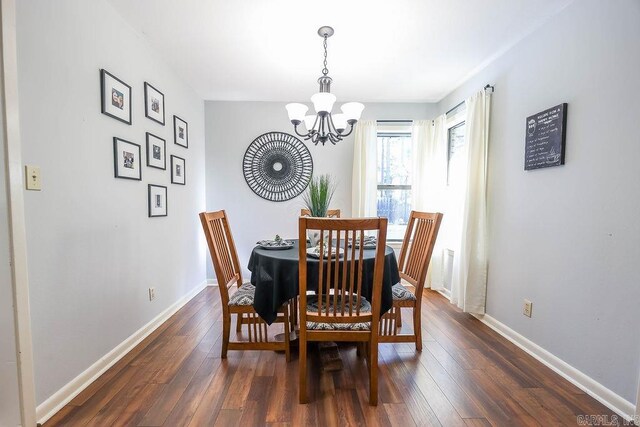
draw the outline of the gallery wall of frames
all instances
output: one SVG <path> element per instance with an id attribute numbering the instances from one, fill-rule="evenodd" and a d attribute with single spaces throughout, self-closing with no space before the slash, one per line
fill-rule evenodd
<path id="1" fill-rule="evenodd" d="M 163 217 L 168 215 L 169 184 L 186 186 L 186 155 L 188 147 L 188 122 L 177 115 L 172 115 L 173 135 L 168 135 L 170 127 L 165 125 L 165 98 L 163 92 L 145 80 L 144 85 L 144 107 L 145 117 L 149 120 L 147 130 L 140 138 L 144 147 L 139 143 L 121 138 L 117 134 L 113 136 L 113 152 L 114 174 L 116 179 L 143 181 L 143 164 L 148 168 L 167 170 L 167 157 L 169 157 L 169 172 L 164 175 L 166 182 L 147 182 L 148 217 Z M 128 125 L 132 125 L 132 87 L 106 70 L 100 69 L 101 109 L 102 113 Z M 167 147 L 167 139 L 174 142 Z"/>

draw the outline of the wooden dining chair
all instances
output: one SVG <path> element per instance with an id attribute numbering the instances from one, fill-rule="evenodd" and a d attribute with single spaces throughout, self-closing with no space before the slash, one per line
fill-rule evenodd
<path id="1" fill-rule="evenodd" d="M 327 212 L 327 216 L 325 217 L 334 218 L 340 218 L 341 216 L 341 210 L 339 209 L 328 209 Z M 302 210 L 301 208 L 300 216 L 305 216 L 310 217 L 312 212 L 308 209 L 303 208 Z"/>
<path id="2" fill-rule="evenodd" d="M 221 358 L 227 358 L 227 350 L 262 350 L 285 351 L 286 361 L 290 361 L 289 312 L 288 302 L 279 308 L 275 323 L 284 323 L 284 341 L 276 341 L 268 337 L 268 326 L 253 309 L 255 287 L 249 283 L 243 283 L 241 271 L 233 238 L 227 216 L 224 210 L 213 212 L 203 212 L 199 214 L 210 252 L 220 292 L 223 315 L 223 338 Z M 242 324 L 247 324 L 248 341 L 238 341 L 230 342 L 231 314 L 238 314 L 238 332 Z M 231 296 L 228 290 L 234 285 L 238 288 Z"/>
<path id="3" fill-rule="evenodd" d="M 307 400 L 307 342 L 330 342 L 345 341 L 363 343 L 367 345 L 367 357 L 370 387 L 369 401 L 371 405 L 377 405 L 378 397 L 378 338 L 382 284 L 385 254 L 387 218 L 350 219 L 299 217 L 299 237 L 301 241 L 306 238 L 307 230 L 320 230 L 321 239 L 320 244 L 321 251 L 318 258 L 317 287 L 315 295 L 307 295 L 308 280 L 307 249 L 304 244 L 299 246 L 299 284 L 300 306 L 299 355 L 299 401 L 304 404 Z M 362 295 L 363 283 L 364 250 L 363 246 L 349 245 L 344 242 L 364 241 L 365 232 L 377 232 L 377 237 L 371 298 L 367 299 Z M 344 253 L 336 255 L 337 248 L 343 248 Z M 326 251 L 323 247 L 327 243 Z"/>
<path id="4" fill-rule="evenodd" d="M 292 321 L 294 325 L 297 325 L 298 312 L 297 299 L 292 300 Z M 341 218 L 341 209 L 328 209 L 326 217 L 329 218 Z M 300 212 L 300 216 L 311 217 L 311 211 L 303 207 Z"/>
<path id="5" fill-rule="evenodd" d="M 412 211 L 406 230 L 400 254 L 399 267 L 401 282 L 394 285 L 392 289 L 393 297 L 393 305 L 391 310 L 384 315 L 380 323 L 380 342 L 390 343 L 399 342 L 415 342 L 417 352 L 422 350 L 421 315 L 421 302 L 429 264 L 443 215 L 442 213 L 428 213 Z M 401 326 L 401 310 L 406 307 L 413 309 L 413 334 L 399 334 L 398 330 Z"/>

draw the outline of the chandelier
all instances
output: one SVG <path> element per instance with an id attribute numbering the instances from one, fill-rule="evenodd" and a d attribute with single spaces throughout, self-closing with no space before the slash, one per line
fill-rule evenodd
<path id="1" fill-rule="evenodd" d="M 337 97 L 329 92 L 332 80 L 328 75 L 327 62 L 327 39 L 334 34 L 334 29 L 329 26 L 324 26 L 318 29 L 319 36 L 323 38 L 324 58 L 322 76 L 318 78 L 319 92 L 310 97 L 316 111 L 316 115 L 306 115 L 309 106 L 299 103 L 291 103 L 286 105 L 289 118 L 297 135 L 316 144 L 320 143 L 323 145 L 328 141 L 335 144 L 352 133 L 354 124 L 359 120 L 364 108 L 363 104 L 356 102 L 348 102 L 341 106 L 342 113 L 332 114 L 331 111 Z M 307 133 L 302 133 L 297 129 L 304 122 Z M 345 132 L 348 124 L 349 130 Z"/>

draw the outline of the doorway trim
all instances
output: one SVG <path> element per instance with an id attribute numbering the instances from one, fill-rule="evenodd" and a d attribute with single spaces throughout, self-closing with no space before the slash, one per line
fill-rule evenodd
<path id="1" fill-rule="evenodd" d="M 24 209 L 23 184 L 19 112 L 16 16 L 16 0 L 0 0 L 2 88 L 1 100 L 3 108 L 5 126 L 3 130 L 5 143 L 8 204 L 9 246 L 11 261 L 17 367 L 21 423 L 27 427 L 37 426 L 32 342 L 30 316 L 25 222 Z"/>
<path id="2" fill-rule="evenodd" d="M 640 377 L 639 375 L 638 386 L 637 395 L 635 411 L 635 417 L 634 422 L 639 424 L 640 420 Z"/>

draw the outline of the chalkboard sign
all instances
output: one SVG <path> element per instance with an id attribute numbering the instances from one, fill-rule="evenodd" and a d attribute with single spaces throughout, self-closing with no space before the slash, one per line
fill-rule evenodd
<path id="1" fill-rule="evenodd" d="M 564 162 L 566 135 L 567 102 L 553 107 L 526 118 L 525 157 L 524 170 L 529 170 L 561 165 L 565 164 Z"/>

